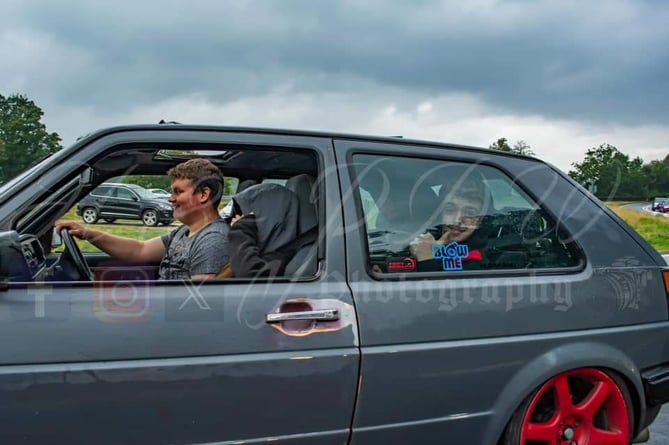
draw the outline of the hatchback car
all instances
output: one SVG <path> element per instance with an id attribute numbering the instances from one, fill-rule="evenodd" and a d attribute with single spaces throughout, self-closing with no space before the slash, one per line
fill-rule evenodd
<path id="1" fill-rule="evenodd" d="M 101 218 L 111 224 L 117 219 L 127 219 L 140 220 L 145 226 L 155 226 L 160 223 L 168 225 L 174 221 L 172 206 L 162 197 L 157 196 L 152 192 L 138 185 L 130 184 L 103 183 L 77 204 L 77 215 L 81 216 L 83 221 L 88 224 L 94 224 Z"/>
<path id="2" fill-rule="evenodd" d="M 644 435 L 669 396 L 669 325 L 667 268 L 661 256 L 623 221 L 568 176 L 540 160 L 486 149 L 404 139 L 300 131 L 176 125 L 116 127 L 92 133 L 0 187 L 0 413 L 2 443 L 194 444 L 199 443 L 361 444 L 625 444 Z M 242 181 L 279 183 L 293 192 L 298 202 L 292 252 L 281 276 L 205 280 L 156 280 L 159 264 L 124 261 L 79 247 L 66 230 L 54 235 L 53 224 L 103 182 L 116 176 L 164 174 L 175 165 L 194 156 L 210 158 L 226 176 Z"/>

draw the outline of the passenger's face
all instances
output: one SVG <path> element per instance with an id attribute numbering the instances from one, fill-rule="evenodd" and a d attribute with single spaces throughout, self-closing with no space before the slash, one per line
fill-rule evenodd
<path id="1" fill-rule="evenodd" d="M 447 196 L 443 209 L 442 216 L 443 223 L 446 227 L 444 232 L 448 234 L 449 241 L 463 242 L 468 239 L 477 228 L 480 222 L 483 204 L 480 199 L 473 199 L 469 197 L 454 194 L 451 196 Z"/>
<path id="2" fill-rule="evenodd" d="M 199 192 L 195 191 L 191 180 L 187 179 L 174 179 L 171 187 L 172 193 L 169 200 L 172 204 L 174 208 L 174 218 L 187 225 L 198 218 L 199 213 L 198 211 L 203 209 L 203 206 L 209 206 L 205 192 Z"/>

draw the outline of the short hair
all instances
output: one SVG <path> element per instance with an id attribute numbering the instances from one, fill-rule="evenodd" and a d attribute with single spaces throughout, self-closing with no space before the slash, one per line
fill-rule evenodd
<path id="1" fill-rule="evenodd" d="M 170 180 L 181 179 L 186 179 L 190 180 L 195 191 L 200 192 L 207 188 L 211 190 L 210 201 L 215 209 L 217 209 L 222 197 L 223 191 L 224 177 L 219 168 L 209 160 L 204 158 L 195 158 L 179 164 L 168 170 L 167 174 Z"/>
<path id="2" fill-rule="evenodd" d="M 472 201 L 480 201 L 481 205 L 481 210 L 484 212 L 493 207 L 491 193 L 485 183 L 482 175 L 476 171 L 470 171 L 461 175 L 452 177 L 443 184 L 439 191 L 439 197 L 442 201 L 451 196 L 459 196 Z"/>

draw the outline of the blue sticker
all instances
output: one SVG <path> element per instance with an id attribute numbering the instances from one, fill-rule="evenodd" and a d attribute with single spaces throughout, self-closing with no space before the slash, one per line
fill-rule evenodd
<path id="1" fill-rule="evenodd" d="M 463 260 L 469 256 L 469 248 L 467 245 L 458 243 L 454 241 L 446 245 L 440 244 L 434 244 L 432 247 L 432 255 L 434 259 L 441 259 L 443 270 L 447 271 L 462 270 L 463 268 Z"/>

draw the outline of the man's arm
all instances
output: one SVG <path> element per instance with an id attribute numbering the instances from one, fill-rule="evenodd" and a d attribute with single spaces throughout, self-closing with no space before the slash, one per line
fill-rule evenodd
<path id="1" fill-rule="evenodd" d="M 69 221 L 61 221 L 56 224 L 57 232 L 65 228 L 74 236 L 81 239 L 86 240 L 104 252 L 119 260 L 130 261 L 153 263 L 159 262 L 165 253 L 165 247 L 160 237 L 144 241 L 107 234 L 103 232 L 87 228 L 75 222 Z"/>

